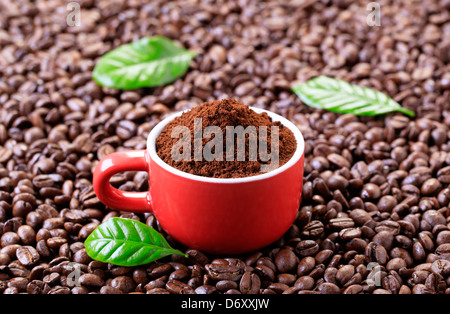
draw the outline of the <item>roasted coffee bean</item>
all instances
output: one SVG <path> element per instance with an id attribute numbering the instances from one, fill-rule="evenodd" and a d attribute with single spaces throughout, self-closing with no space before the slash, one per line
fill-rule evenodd
<path id="1" fill-rule="evenodd" d="M 444 230 L 440 232 L 437 235 L 436 239 L 436 243 L 438 246 L 442 244 L 449 243 L 450 243 L 450 230 Z"/>
<path id="2" fill-rule="evenodd" d="M 407 249 L 411 248 L 413 246 L 412 241 L 411 239 L 404 235 L 398 235 L 395 237 L 395 241 L 398 246 L 402 248 Z"/>
<path id="3" fill-rule="evenodd" d="M 261 286 L 261 282 L 260 279 L 257 274 L 248 272 L 245 272 L 240 280 L 239 289 L 242 294 L 256 294 L 258 293 Z"/>
<path id="4" fill-rule="evenodd" d="M 136 285 L 132 278 L 128 276 L 119 276 L 112 279 L 111 283 L 111 287 L 118 289 L 124 293 L 129 293 L 135 290 L 136 286 Z"/>
<path id="5" fill-rule="evenodd" d="M 433 290 L 432 290 L 428 288 L 423 284 L 416 284 L 412 289 L 412 293 L 415 294 L 432 294 L 434 293 Z"/>
<path id="6" fill-rule="evenodd" d="M 236 289 L 238 288 L 238 284 L 234 281 L 228 280 L 221 280 L 216 283 L 216 287 L 219 291 L 224 292 L 225 292 L 231 289 Z"/>
<path id="7" fill-rule="evenodd" d="M 32 205 L 28 202 L 20 200 L 16 202 L 15 202 L 13 206 L 13 216 L 18 217 L 25 217 L 28 213 L 32 211 L 33 209 Z"/>
<path id="8" fill-rule="evenodd" d="M 187 250 L 186 253 L 189 257 L 195 261 L 195 263 L 203 266 L 209 263 L 209 260 L 207 256 L 203 253 L 197 250 Z"/>
<path id="9" fill-rule="evenodd" d="M 271 283 L 267 288 L 273 291 L 278 294 L 282 294 L 283 292 L 289 288 L 286 284 L 280 283 Z"/>
<path id="10" fill-rule="evenodd" d="M 292 249 L 282 249 L 276 254 L 275 261 L 278 271 L 283 273 L 293 271 L 298 263 L 298 259 Z"/>
<path id="11" fill-rule="evenodd" d="M 340 230 L 354 227 L 355 223 L 353 219 L 344 217 L 342 218 L 335 218 L 330 220 L 329 223 L 330 228 L 337 230 Z"/>
<path id="12" fill-rule="evenodd" d="M 361 191 L 360 197 L 364 200 L 372 200 L 377 199 L 381 196 L 381 192 L 380 187 L 375 184 L 371 183 L 368 183 L 364 185 Z"/>
<path id="13" fill-rule="evenodd" d="M 190 294 L 194 293 L 194 292 L 190 286 L 179 281 L 175 280 L 171 281 L 169 281 L 165 286 L 165 287 L 170 293 L 179 294 Z"/>
<path id="14" fill-rule="evenodd" d="M 305 240 L 298 242 L 298 243 L 296 247 L 296 252 L 301 256 L 309 256 L 313 255 L 317 253 L 319 249 L 319 245 L 313 240 Z"/>
<path id="15" fill-rule="evenodd" d="M 6 247 L 13 244 L 19 244 L 20 242 L 20 238 L 15 232 L 9 231 L 3 234 L 0 239 L 0 244 L 2 248 Z"/>
<path id="16" fill-rule="evenodd" d="M 340 155 L 333 153 L 329 155 L 328 154 L 327 158 L 330 162 L 340 168 L 345 168 L 343 167 L 350 168 L 351 166 L 351 165 L 349 161 L 344 157 Z"/>
<path id="17" fill-rule="evenodd" d="M 388 254 L 386 249 L 383 245 L 376 243 L 372 242 L 367 245 L 365 250 L 365 254 L 369 262 L 376 262 L 381 265 L 385 265 L 388 260 Z"/>
<path id="18" fill-rule="evenodd" d="M 170 280 L 175 280 L 182 281 L 189 278 L 189 272 L 185 269 L 178 269 L 180 270 L 176 270 L 170 274 L 169 279 Z"/>
<path id="19" fill-rule="evenodd" d="M 337 270 L 336 277 L 336 279 L 342 284 L 340 285 L 344 285 L 351 279 L 355 272 L 355 267 L 352 265 L 345 265 L 343 266 Z"/>
<path id="20" fill-rule="evenodd" d="M 165 281 L 167 280 L 167 276 L 164 276 L 155 280 L 151 280 L 148 284 L 146 284 L 144 288 L 148 291 L 155 288 L 161 288 L 165 287 L 166 282 Z"/>
<path id="21" fill-rule="evenodd" d="M 213 286 L 209 285 L 201 285 L 195 289 L 195 293 L 198 294 L 216 294 L 218 293 L 217 289 Z"/>
<path id="22" fill-rule="evenodd" d="M 17 233 L 20 239 L 22 244 L 28 245 L 35 244 L 36 234 L 34 230 L 31 226 L 27 225 L 23 225 L 18 228 Z"/>
<path id="23" fill-rule="evenodd" d="M 434 293 L 438 293 L 441 291 L 439 290 L 445 289 L 446 285 L 443 280 L 443 278 L 441 275 L 433 273 L 428 276 L 425 282 L 425 286 L 429 289 L 433 291 Z"/>
<path id="24" fill-rule="evenodd" d="M 161 288 L 154 288 L 149 290 L 148 289 L 147 294 L 170 294 L 170 292 L 165 289 Z M 104 288 L 103 286 L 102 288 Z"/>
<path id="25" fill-rule="evenodd" d="M 79 278 L 79 283 L 86 286 L 101 287 L 104 285 L 104 281 L 103 280 L 100 276 L 93 274 L 82 274 Z"/>
<path id="26" fill-rule="evenodd" d="M 328 249 L 323 249 L 325 250 L 322 250 L 318 253 L 316 254 L 315 259 L 317 264 L 323 264 L 327 263 L 329 259 L 330 259 L 333 254 L 333 251 Z"/>
<path id="27" fill-rule="evenodd" d="M 271 282 L 275 280 L 275 273 L 273 269 L 265 265 L 257 265 L 254 270 L 258 275 L 261 279 L 261 280 Z"/>
<path id="28" fill-rule="evenodd" d="M 440 182 L 436 179 L 434 178 L 430 178 L 423 183 L 421 187 L 421 193 L 424 195 L 433 195 L 439 192 L 442 186 Z"/>
<path id="29" fill-rule="evenodd" d="M 316 190 L 319 195 L 327 199 L 331 198 L 332 195 L 328 187 L 328 186 L 323 179 L 319 178 L 315 178 L 313 182 L 313 189 Z"/>
<path id="30" fill-rule="evenodd" d="M 391 212 L 393 208 L 397 205 L 397 201 L 395 197 L 390 195 L 385 195 L 380 198 L 377 204 L 378 209 L 382 212 Z"/>
<path id="31" fill-rule="evenodd" d="M 450 273 L 450 261 L 443 259 L 438 259 L 432 263 L 430 270 L 434 273 L 437 274 L 444 276 L 444 277 L 449 275 Z"/>
<path id="32" fill-rule="evenodd" d="M 317 289 L 322 294 L 338 294 L 340 293 L 340 289 L 339 288 L 336 284 L 324 282 L 325 283 L 320 284 Z"/>
<path id="33" fill-rule="evenodd" d="M 27 284 L 26 291 L 29 294 L 47 294 L 50 289 L 50 287 L 45 283 L 41 280 L 33 280 Z"/>
<path id="34" fill-rule="evenodd" d="M 323 223 L 319 221 L 315 220 L 310 222 L 303 228 L 302 234 L 303 236 L 308 237 L 314 238 L 318 237 L 323 233 L 324 229 Z"/>
<path id="35" fill-rule="evenodd" d="M 299 288 L 301 290 L 312 290 L 315 284 L 315 282 L 313 278 L 309 276 L 302 276 L 298 278 L 295 283 L 295 287 Z"/>
<path id="36" fill-rule="evenodd" d="M 33 185 L 38 188 L 46 187 L 50 187 L 54 185 L 54 182 L 52 178 L 48 175 L 38 175 L 33 178 Z"/>
<path id="37" fill-rule="evenodd" d="M 40 258 L 40 256 L 38 252 L 34 247 L 30 246 L 22 246 L 16 250 L 16 255 L 21 264 L 25 266 L 32 266 L 38 262 Z"/>
<path id="38" fill-rule="evenodd" d="M 108 286 L 102 286 L 100 290 L 100 294 L 123 294 L 123 292 L 119 289 L 114 287 Z"/>
<path id="39" fill-rule="evenodd" d="M 352 226 L 352 223 L 347 219 L 349 218 L 341 218 L 347 222 L 346 225 L 347 228 L 353 227 L 355 223 L 359 225 L 364 225 L 364 224 L 372 219 L 369 213 L 366 211 L 362 209 L 354 209 L 349 213 L 350 219 L 354 222 Z M 342 224 L 342 220 L 341 219 L 340 223 L 338 219 L 338 225 Z M 341 230 L 343 228 L 337 227 Z M 330 222 L 331 224 L 331 219 Z"/>
<path id="40" fill-rule="evenodd" d="M 399 293 L 398 292 L 401 286 L 401 282 L 398 281 L 396 277 L 392 275 L 389 275 L 385 277 L 384 276 L 382 284 L 384 289 L 391 292 L 393 294 Z"/>
<path id="41" fill-rule="evenodd" d="M 386 250 L 391 250 L 392 246 L 393 247 L 394 236 L 391 232 L 384 230 L 380 230 L 372 239 L 372 241 L 383 246 Z"/>
<path id="42" fill-rule="evenodd" d="M 101 0 L 82 7 L 83 23 L 77 29 L 60 27 L 48 6 L 26 1 L 20 4 L 21 15 L 3 10 L 0 14 L 0 23 L 5 24 L 0 35 L 0 64 L 4 64 L 0 89 L 0 278 L 0 293 L 227 293 L 250 292 L 252 279 L 259 278 L 260 286 L 255 293 L 372 293 L 377 294 L 450 293 L 446 262 L 450 260 L 449 242 L 450 164 L 448 138 L 450 119 L 446 106 L 450 89 L 448 42 L 443 35 L 447 33 L 445 1 L 434 1 L 425 17 L 416 13 L 423 10 L 419 3 L 404 4 L 396 0 L 383 5 L 383 12 L 396 12 L 396 19 L 385 19 L 382 27 L 366 32 L 367 23 L 347 1 L 307 1 L 299 5 L 269 1 L 264 7 L 253 1 L 245 2 L 245 10 L 234 0 L 220 4 L 220 11 L 202 3 L 170 2 L 170 9 L 156 5 L 150 11 L 141 3 L 124 3 L 115 7 Z M 142 267 L 113 267 L 90 259 L 82 243 L 106 217 L 123 215 L 113 210 L 109 216 L 92 189 L 92 174 L 98 160 L 115 151 L 144 148 L 147 135 L 165 115 L 234 94 L 245 104 L 279 113 L 297 125 L 305 139 L 305 162 L 302 198 L 298 214 L 289 230 L 273 244 L 239 260 L 212 256 L 205 252 L 188 250 L 188 258 L 169 257 Z M 95 59 L 116 47 L 145 35 L 149 22 L 154 32 L 176 40 L 187 49 L 202 51 L 191 63 L 185 75 L 163 87 L 156 87 L 149 96 L 140 89 L 130 91 L 101 87 L 91 79 Z M 303 82 L 322 73 L 384 92 L 405 107 L 414 111 L 415 117 L 391 113 L 380 119 L 322 111 L 304 105 L 289 89 L 293 80 Z M 131 172 L 111 178 L 114 187 L 132 191 L 148 191 L 148 174 Z M 132 216 L 160 230 L 156 216 L 146 213 Z M 69 286 L 67 277 L 76 267 L 80 267 L 80 286 Z M 118 30 L 113 38 L 105 35 L 111 27 Z M 403 26 L 403 33 L 396 30 L 398 24 Z M 420 36 L 410 37 L 410 29 Z M 349 44 L 347 38 L 359 38 Z M 87 274 L 98 276 L 89 280 Z"/>
<path id="43" fill-rule="evenodd" d="M 212 279 L 217 280 L 230 280 L 234 281 L 238 280 L 242 277 L 243 273 L 243 268 L 240 267 L 235 265 L 221 264 L 214 263 L 205 265 L 206 272 L 211 276 Z"/>
<path id="44" fill-rule="evenodd" d="M 393 270 L 397 271 L 402 268 L 408 266 L 406 261 L 403 259 L 399 257 L 395 257 L 388 261 L 387 266 L 386 264 L 386 269 L 390 271 Z"/>
<path id="45" fill-rule="evenodd" d="M 63 244 L 67 243 L 67 239 L 62 237 L 52 237 L 48 239 L 47 239 L 46 243 L 48 247 L 53 249 L 60 248 Z"/>
<path id="46" fill-rule="evenodd" d="M 300 276 L 308 275 L 313 270 L 316 265 L 316 261 L 315 258 L 308 256 L 309 257 L 305 257 L 299 261 L 297 268 L 297 275 Z"/>
<path id="47" fill-rule="evenodd" d="M 121 139 L 125 140 L 129 139 L 133 136 L 134 136 L 137 130 L 137 128 L 135 124 L 131 121 L 124 120 L 120 120 L 118 124 L 116 131 L 117 134 Z"/>
<path id="48" fill-rule="evenodd" d="M 416 261 L 421 261 L 425 259 L 426 257 L 426 252 L 421 243 L 419 242 L 415 242 L 413 245 L 412 249 L 412 253 L 413 257 Z"/>
<path id="49" fill-rule="evenodd" d="M 432 210 L 427 210 L 423 215 L 423 219 L 432 226 L 434 227 L 436 225 L 441 224 L 445 224 L 445 217 L 439 212 L 435 210 L 431 209 Z"/>
<path id="50" fill-rule="evenodd" d="M 51 286 L 53 286 L 59 283 L 61 278 L 60 274 L 56 272 L 53 272 L 49 274 L 44 276 L 43 278 L 43 282 Z"/>

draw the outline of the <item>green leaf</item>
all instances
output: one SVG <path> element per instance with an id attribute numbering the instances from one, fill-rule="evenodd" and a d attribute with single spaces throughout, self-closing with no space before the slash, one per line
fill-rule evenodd
<path id="1" fill-rule="evenodd" d="M 394 100 L 383 93 L 369 88 L 348 83 L 344 81 L 324 76 L 319 76 L 304 83 L 293 86 L 292 89 L 300 98 L 304 103 L 312 107 L 339 113 L 347 113 L 364 116 L 372 116 L 384 114 L 397 111 L 413 117 L 415 112 L 404 108 Z"/>
<path id="2" fill-rule="evenodd" d="M 133 266 L 142 265 L 172 254 L 186 256 L 185 254 L 171 247 L 162 235 L 149 226 L 145 224 L 132 219 L 114 217 L 99 225 L 84 242 L 87 253 L 92 259 L 121 266 Z"/>
<path id="3" fill-rule="evenodd" d="M 145 37 L 132 43 L 123 45 L 105 54 L 98 62 L 93 71 L 93 78 L 99 85 L 119 89 L 135 89 L 143 87 L 148 87 L 161 86 L 172 82 L 183 75 L 188 68 L 191 61 L 197 54 L 193 51 L 187 50 L 177 45 L 171 40 L 161 36 L 155 36 L 151 37 Z"/>

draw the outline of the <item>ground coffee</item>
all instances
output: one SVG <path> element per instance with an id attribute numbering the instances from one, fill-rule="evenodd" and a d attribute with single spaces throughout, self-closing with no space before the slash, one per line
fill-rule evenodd
<path id="1" fill-rule="evenodd" d="M 265 113 L 258 113 L 234 99 L 225 99 L 218 101 L 208 102 L 196 107 L 176 118 L 167 125 L 156 140 L 156 150 L 161 159 L 170 165 L 182 171 L 202 176 L 220 178 L 236 178 L 257 175 L 267 171 L 262 171 L 264 165 L 269 165 L 274 159 L 268 161 L 259 153 L 260 143 L 267 143 L 267 154 L 273 153 L 272 140 L 278 137 L 278 167 L 286 163 L 293 155 L 297 146 L 296 140 L 291 130 L 276 121 L 272 122 L 271 118 Z M 219 155 L 223 154 L 222 161 L 217 158 L 210 160 L 204 156 L 197 157 L 196 152 L 202 151 L 209 142 L 214 140 L 219 133 L 213 133 L 208 137 L 203 136 L 198 146 L 194 145 L 195 135 L 201 128 L 203 133 L 210 126 L 218 126 L 222 132 L 223 144 L 220 148 Z M 185 134 L 173 134 L 174 128 L 184 126 L 185 131 L 189 130 L 190 140 L 190 159 L 175 160 L 173 154 L 174 145 L 179 145 L 182 138 Z M 255 133 L 245 133 L 245 161 L 238 157 L 238 153 L 242 151 L 243 146 L 239 146 L 237 135 L 227 132 L 227 127 L 236 127 L 242 126 L 246 131 L 248 126 L 254 126 Z M 227 152 L 230 134 L 234 137 L 234 143 L 233 152 Z M 252 146 L 258 142 L 258 153 L 256 157 L 251 152 Z M 217 145 L 211 148 L 211 153 L 216 153 Z M 180 148 L 181 154 L 186 146 Z"/>

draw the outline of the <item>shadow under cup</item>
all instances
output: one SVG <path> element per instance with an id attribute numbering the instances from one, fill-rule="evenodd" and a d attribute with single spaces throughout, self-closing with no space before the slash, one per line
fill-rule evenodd
<path id="1" fill-rule="evenodd" d="M 167 124 L 182 112 L 173 115 L 160 122 L 150 133 L 147 142 L 147 149 L 142 151 L 119 152 L 108 155 L 99 162 L 94 173 L 94 188 L 97 195 L 103 203 L 115 209 L 139 212 L 153 212 L 163 229 L 173 238 L 188 247 L 214 254 L 237 254 L 256 250 L 270 244 L 280 238 L 290 227 L 294 221 L 300 205 L 304 163 L 304 141 L 301 133 L 295 125 L 288 120 L 272 112 L 257 108 L 252 108 L 256 113 L 266 112 L 275 121 L 279 121 L 293 132 L 297 142 L 297 149 L 289 161 L 275 170 L 255 176 L 240 178 L 211 178 L 186 173 L 168 165 L 157 155 L 155 147 L 156 139 Z M 149 171 L 149 191 L 137 193 L 120 191 L 109 185 L 109 178 L 117 172 L 132 171 Z"/>

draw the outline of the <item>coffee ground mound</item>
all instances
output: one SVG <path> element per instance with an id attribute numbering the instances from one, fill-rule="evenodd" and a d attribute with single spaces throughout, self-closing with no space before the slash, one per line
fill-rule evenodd
<path id="1" fill-rule="evenodd" d="M 297 146 L 296 140 L 292 131 L 277 121 L 273 122 L 267 113 L 258 113 L 234 99 L 225 99 L 217 101 L 207 102 L 184 113 L 167 124 L 156 141 L 156 150 L 160 158 L 171 166 L 185 172 L 206 177 L 223 178 L 240 178 L 262 174 L 261 166 L 270 162 L 265 163 L 261 160 L 258 146 L 258 156 L 256 161 L 249 157 L 250 137 L 257 136 L 259 140 L 261 126 L 267 127 L 267 153 L 271 154 L 271 126 L 277 126 L 279 133 L 279 167 L 286 163 L 293 155 Z M 205 160 L 203 155 L 200 161 L 194 161 L 194 127 L 196 118 L 201 118 L 202 133 L 209 126 L 218 126 L 222 130 L 223 138 L 223 160 Z M 237 157 L 237 140 L 234 141 L 234 156 L 233 160 L 226 159 L 226 151 L 227 136 L 226 126 L 241 126 L 245 129 L 249 126 L 255 126 L 256 134 L 250 135 L 246 133 L 245 148 L 245 161 L 240 161 Z M 191 136 L 191 160 L 174 160 L 172 153 L 173 146 L 181 137 L 172 138 L 172 130 L 178 126 L 185 126 L 189 128 Z M 215 138 L 202 138 L 202 150 L 208 142 Z"/>

